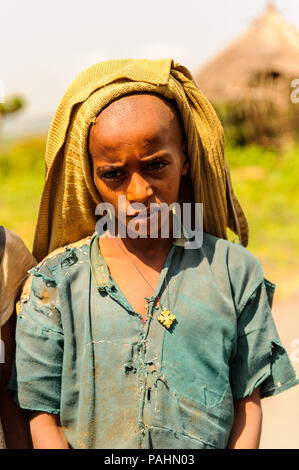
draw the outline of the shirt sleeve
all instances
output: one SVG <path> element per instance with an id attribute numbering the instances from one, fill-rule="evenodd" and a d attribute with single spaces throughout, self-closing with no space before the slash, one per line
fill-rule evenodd
<path id="1" fill-rule="evenodd" d="M 16 403 L 22 408 L 31 410 L 42 411 L 59 415 L 60 409 L 61 381 L 64 339 L 60 313 L 58 306 L 58 290 L 55 281 L 49 268 L 44 266 L 39 269 L 32 269 L 25 283 L 21 296 L 16 331 L 16 354 L 15 363 L 8 387 L 13 392 Z"/>
<path id="2" fill-rule="evenodd" d="M 291 364 L 288 355 L 279 338 L 271 312 L 271 308 L 274 291 L 275 286 L 265 279 L 262 281 L 250 296 L 245 305 L 238 316 L 237 325 L 237 337 L 235 354 L 231 364 L 231 385 L 234 398 L 240 399 L 252 394 L 255 389 L 260 386 L 260 394 L 262 398 L 277 394 L 297 384 L 299 381 Z"/>

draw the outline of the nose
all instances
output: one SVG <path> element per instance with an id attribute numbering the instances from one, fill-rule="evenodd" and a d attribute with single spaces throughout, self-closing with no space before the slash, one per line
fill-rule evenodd
<path id="1" fill-rule="evenodd" d="M 137 173 L 133 173 L 127 188 L 127 200 L 131 203 L 136 202 L 144 204 L 153 194 L 153 190 L 149 184 L 142 176 Z"/>

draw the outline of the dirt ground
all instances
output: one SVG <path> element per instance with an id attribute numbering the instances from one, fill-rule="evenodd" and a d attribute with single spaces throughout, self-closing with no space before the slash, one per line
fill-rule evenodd
<path id="1" fill-rule="evenodd" d="M 266 398 L 262 400 L 263 410 L 263 428 L 260 449 L 299 449 L 299 383 L 298 385 L 280 394 L 273 397 Z M 286 300 L 274 303 L 273 308 L 273 314 L 279 335 L 284 346 L 288 352 L 293 366 L 299 378 L 299 297 L 298 295 Z"/>

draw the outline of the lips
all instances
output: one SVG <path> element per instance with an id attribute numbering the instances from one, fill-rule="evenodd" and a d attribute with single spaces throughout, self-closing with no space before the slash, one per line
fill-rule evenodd
<path id="1" fill-rule="evenodd" d="M 144 224 L 153 219 L 159 211 L 159 207 L 151 207 L 150 209 L 143 211 L 134 211 L 134 213 L 129 213 L 128 209 L 127 214 L 130 218 L 134 219 L 135 222 L 140 224 Z"/>
<path id="2" fill-rule="evenodd" d="M 147 218 L 153 215 L 159 211 L 159 205 L 150 205 L 152 206 L 148 209 L 139 211 L 134 210 L 129 207 L 127 211 L 127 216 L 131 217 L 129 218 L 133 218 L 137 217 L 138 219 Z"/>

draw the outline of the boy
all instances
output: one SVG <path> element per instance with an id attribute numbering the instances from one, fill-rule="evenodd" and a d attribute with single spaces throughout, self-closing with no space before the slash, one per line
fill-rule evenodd
<path id="1" fill-rule="evenodd" d="M 34 254 L 41 263 L 32 270 L 23 291 L 17 329 L 16 398 L 21 407 L 32 411 L 31 432 L 35 448 L 258 448 L 262 422 L 260 399 L 295 385 L 297 381 L 285 350 L 280 343 L 271 315 L 269 299 L 275 286 L 264 280 L 260 264 L 245 248 L 225 241 L 226 224 L 237 231 L 242 242 L 246 245 L 247 231 L 246 221 L 232 190 L 225 161 L 222 130 L 211 106 L 196 87 L 189 72 L 171 61 L 123 60 L 97 64 L 81 74 L 64 96 L 51 126 L 46 157 L 47 174 L 35 239 Z M 174 225 L 174 204 L 177 208 L 188 202 L 194 208 L 195 202 L 203 202 L 203 244 L 190 250 L 184 226 L 182 236 L 161 236 L 166 221 L 158 214 L 156 235 L 151 236 L 152 206 L 170 208 L 166 219 L 172 229 Z M 116 236 L 99 235 L 95 229 L 95 210 L 101 201 L 108 207 L 106 222 L 115 221 Z M 129 236 L 133 223 L 143 236 Z M 127 229 L 125 238 L 119 234 L 123 228 Z"/>

